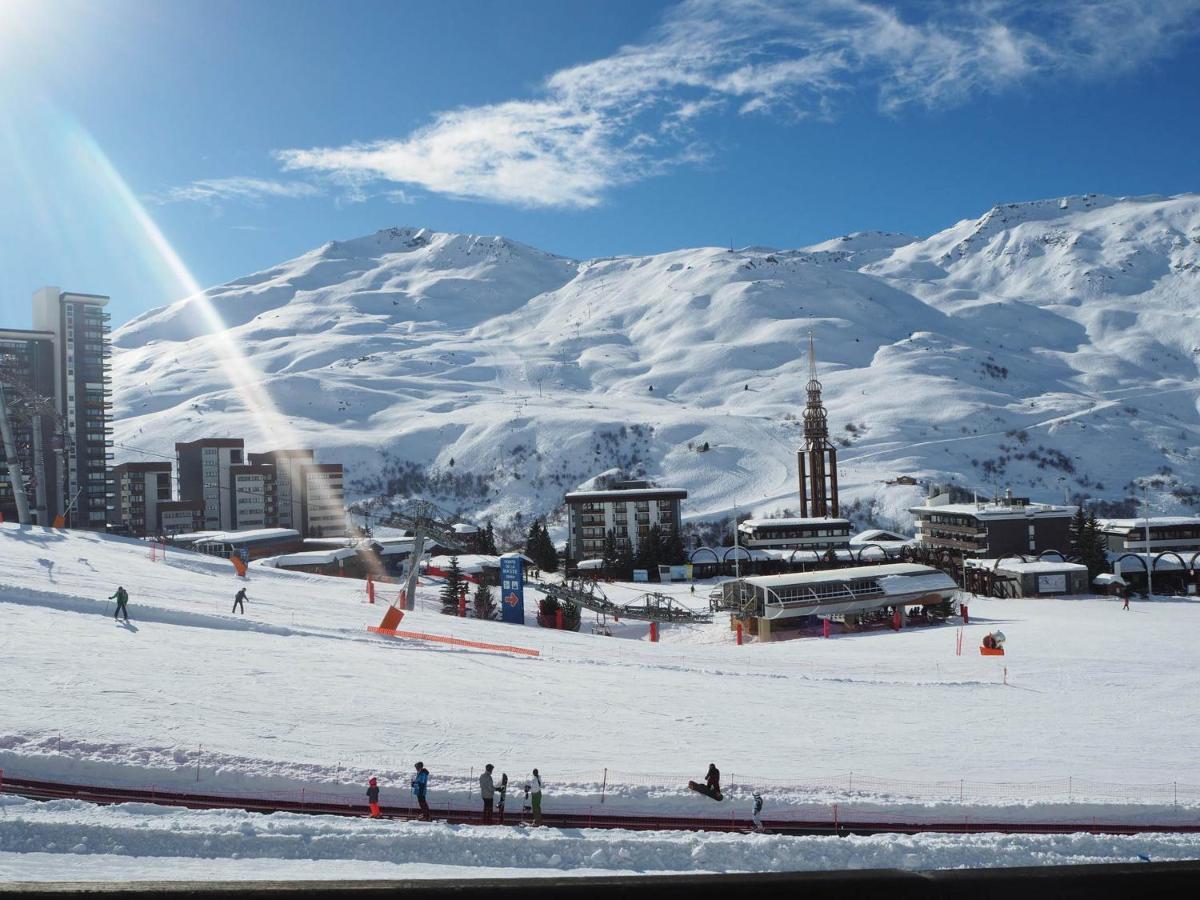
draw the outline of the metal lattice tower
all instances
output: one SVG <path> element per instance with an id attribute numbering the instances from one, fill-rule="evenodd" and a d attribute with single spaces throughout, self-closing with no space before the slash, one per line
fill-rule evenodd
<path id="1" fill-rule="evenodd" d="M 835 517 L 839 516 L 836 449 L 829 439 L 828 418 L 821 396 L 822 386 L 817 377 L 814 335 L 809 333 L 809 380 L 806 386 L 807 400 L 803 415 L 804 447 L 797 452 L 801 517 Z"/>

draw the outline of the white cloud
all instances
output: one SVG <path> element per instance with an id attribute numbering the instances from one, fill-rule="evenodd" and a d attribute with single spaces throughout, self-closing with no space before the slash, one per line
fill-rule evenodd
<path id="1" fill-rule="evenodd" d="M 547 79 L 538 97 L 441 112 L 432 122 L 402 138 L 339 147 L 283 150 L 276 154 L 285 169 L 317 172 L 361 192 L 374 180 L 451 196 L 533 207 L 593 207 L 612 189 L 707 155 L 693 128 L 698 120 L 722 110 L 801 117 L 834 115 L 840 97 L 852 91 L 873 90 L 882 111 L 893 116 L 912 106 L 938 109 L 963 103 L 980 94 L 995 93 L 1040 76 L 1089 79 L 1122 73 L 1170 53 L 1181 39 L 1196 34 L 1199 0 L 1077 0 L 1071 3 L 1001 2 L 994 0 L 932 2 L 904 11 L 869 0 L 687 0 L 673 8 L 646 42 L 624 47 L 608 57 L 556 72 Z"/>
<path id="2" fill-rule="evenodd" d="M 270 199 L 310 197 L 323 193 L 318 187 L 306 181 L 280 181 L 250 177 L 230 177 L 225 178 L 197 180 L 187 185 L 174 187 L 153 195 L 149 199 L 160 204 L 179 202 L 198 202 L 215 205 L 230 201 L 237 201 L 257 206 Z"/>

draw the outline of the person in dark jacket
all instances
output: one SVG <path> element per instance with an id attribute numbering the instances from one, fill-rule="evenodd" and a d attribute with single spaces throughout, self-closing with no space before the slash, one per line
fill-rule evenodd
<path id="1" fill-rule="evenodd" d="M 246 590 L 243 586 L 236 593 L 231 613 L 237 612 L 240 606 L 242 614 L 245 614 L 244 605 L 244 601 L 247 599 Z"/>
<path id="2" fill-rule="evenodd" d="M 114 614 L 114 620 L 122 616 L 127 624 L 129 620 L 127 610 L 128 594 L 126 590 L 123 586 L 119 586 L 114 594 L 108 599 L 115 599 L 117 603 L 116 611 Z"/>
<path id="3" fill-rule="evenodd" d="M 491 764 L 487 764 L 479 779 L 483 808 L 483 824 L 492 824 L 492 813 L 495 789 L 492 772 L 495 767 Z"/>
<path id="4" fill-rule="evenodd" d="M 720 795 L 720 773 L 718 768 L 711 762 L 705 780 L 710 792 Z"/>
<path id="5" fill-rule="evenodd" d="M 381 818 L 381 810 L 379 804 L 379 790 L 376 777 L 369 778 L 369 785 L 366 794 L 368 798 L 371 818 Z"/>
<path id="6" fill-rule="evenodd" d="M 427 801 L 427 795 L 429 776 L 429 772 L 424 766 L 422 762 L 416 762 L 415 767 L 417 772 L 412 781 L 412 791 L 421 809 L 420 819 L 430 821 L 430 813 Z"/>

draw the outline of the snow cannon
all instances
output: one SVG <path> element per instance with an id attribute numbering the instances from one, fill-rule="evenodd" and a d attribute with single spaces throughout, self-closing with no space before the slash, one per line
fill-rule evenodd
<path id="1" fill-rule="evenodd" d="M 1003 645 L 1006 639 L 1005 634 L 998 630 L 984 636 L 980 649 L 981 655 L 990 656 L 1002 656 L 1006 654 Z"/>

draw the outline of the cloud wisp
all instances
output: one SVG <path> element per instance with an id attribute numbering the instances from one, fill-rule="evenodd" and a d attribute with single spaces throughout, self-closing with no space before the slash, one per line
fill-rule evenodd
<path id="1" fill-rule="evenodd" d="M 869 0 L 687 0 L 672 8 L 644 42 L 624 47 L 610 56 L 551 74 L 536 97 L 441 112 L 428 124 L 399 139 L 280 151 L 275 154 L 285 171 L 303 172 L 352 187 L 361 197 L 372 183 L 524 207 L 585 208 L 596 206 L 615 188 L 706 157 L 709 151 L 697 134 L 697 122 L 722 112 L 798 118 L 834 116 L 841 98 L 855 92 L 872 91 L 883 114 L 898 115 L 913 106 L 937 111 L 1047 77 L 1090 79 L 1113 77 L 1164 56 L 1197 31 L 1200 0 L 1081 0 L 1068 4 L 1039 4 L 1029 0 L 936 0 L 905 11 Z"/>
<path id="2" fill-rule="evenodd" d="M 307 181 L 299 180 L 283 181 L 250 177 L 229 177 L 224 178 L 196 180 L 186 185 L 173 187 L 148 197 L 150 201 L 161 205 L 178 202 L 197 202 L 215 206 L 232 201 L 254 206 L 262 205 L 268 200 L 319 196 L 323 192 L 319 187 Z"/>

